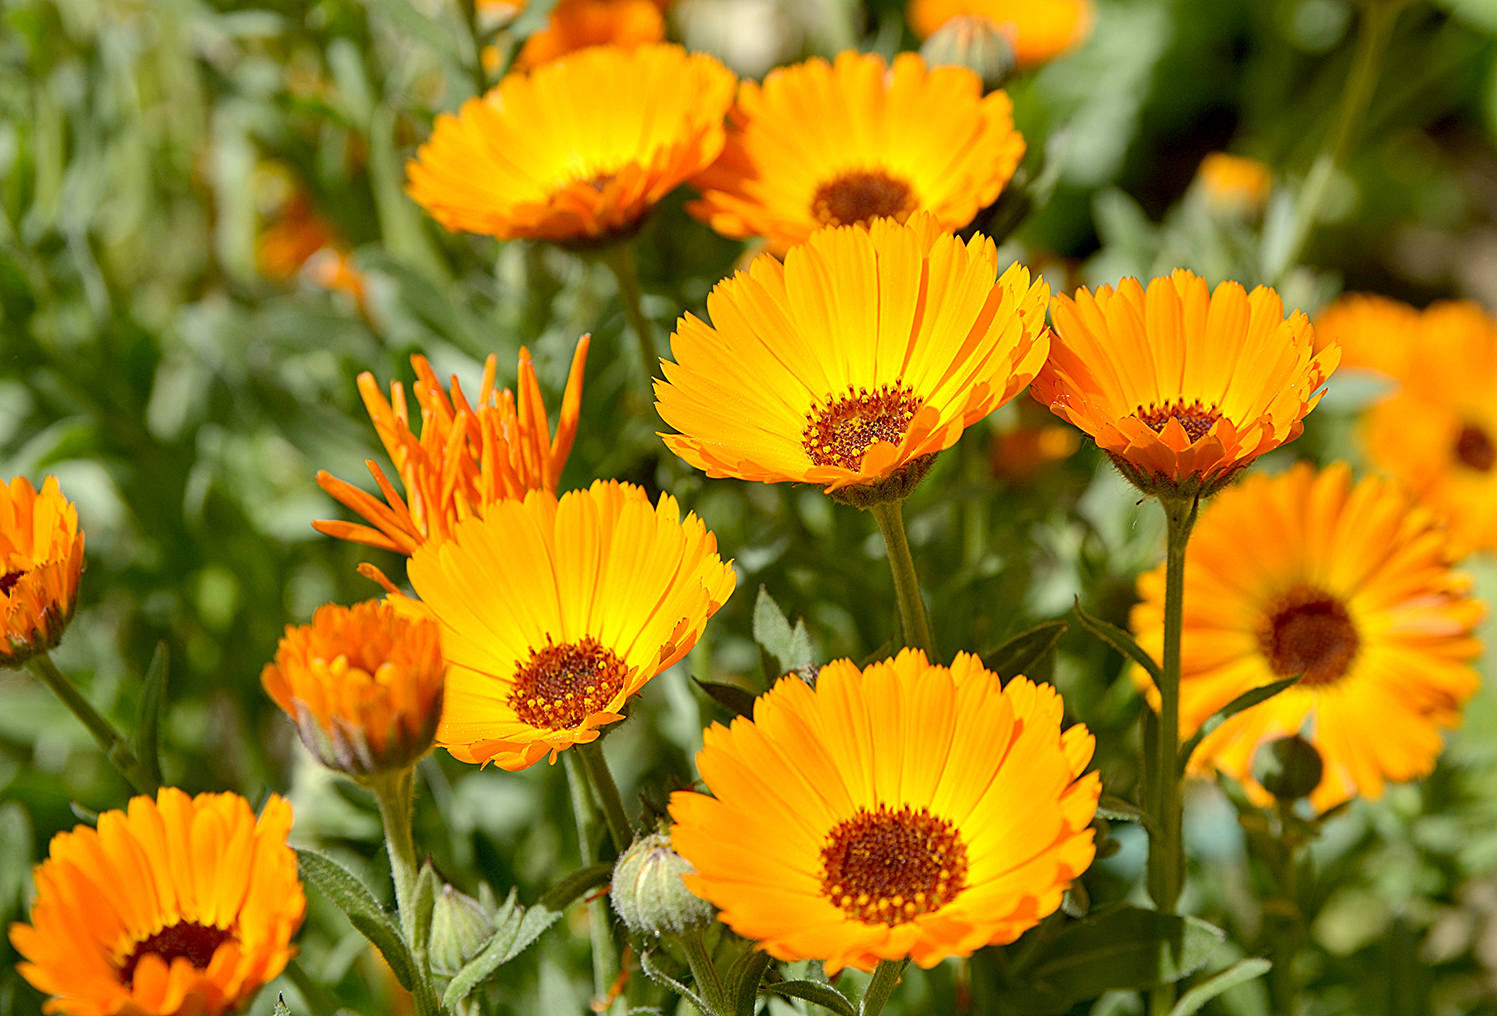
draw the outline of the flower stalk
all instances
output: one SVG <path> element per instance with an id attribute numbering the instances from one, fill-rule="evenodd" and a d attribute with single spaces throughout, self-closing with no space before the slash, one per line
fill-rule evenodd
<path id="1" fill-rule="evenodd" d="M 26 662 L 27 668 L 45 683 L 90 732 L 110 762 L 126 779 L 138 793 L 154 795 L 160 784 L 135 755 L 128 742 L 88 701 L 67 676 L 58 669 L 47 652 L 39 652 Z"/>
<path id="2" fill-rule="evenodd" d="M 414 898 L 418 867 L 412 831 L 414 784 L 414 766 L 371 777 L 368 782 L 377 799 L 387 846 L 401 927 L 408 943 L 416 943 Z"/>
<path id="3" fill-rule="evenodd" d="M 634 831 L 629 821 L 619 792 L 607 764 L 599 739 L 576 746 L 585 773 L 600 806 L 616 851 L 621 855 L 634 840 Z"/>
<path id="4" fill-rule="evenodd" d="M 902 500 L 891 500 L 870 505 L 869 510 L 878 522 L 886 547 L 895 587 L 902 624 L 905 645 L 925 651 L 928 661 L 935 662 L 933 643 L 902 516 Z"/>
<path id="5" fill-rule="evenodd" d="M 578 836 L 581 866 L 588 867 L 598 860 L 593 846 L 597 823 L 597 807 L 589 788 L 589 782 L 581 756 L 568 751 L 563 755 Z M 593 958 L 594 996 L 599 999 L 608 997 L 612 972 L 617 965 L 611 928 L 612 915 L 607 897 L 600 897 L 588 903 L 590 944 Z"/>
<path id="6" fill-rule="evenodd" d="M 643 295 L 638 276 L 633 240 L 625 240 L 609 246 L 601 252 L 600 259 L 610 268 L 617 282 L 620 302 L 630 327 L 635 333 L 644 372 L 647 378 L 653 378 L 659 369 L 659 358 L 652 325 L 643 310 Z"/>
<path id="7" fill-rule="evenodd" d="M 907 960 L 881 960 L 876 967 L 866 990 L 859 1008 L 859 1016 L 878 1016 L 882 1011 L 908 963 Z"/>

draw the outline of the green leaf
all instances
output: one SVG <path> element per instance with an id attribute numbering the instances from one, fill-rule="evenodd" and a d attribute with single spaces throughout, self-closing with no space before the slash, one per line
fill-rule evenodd
<path id="1" fill-rule="evenodd" d="M 1142 825 L 1152 838 L 1157 836 L 1158 830 L 1151 816 L 1141 808 L 1129 802 L 1113 796 L 1104 796 L 1099 799 L 1096 811 L 1096 816 L 1112 821 L 1123 821 L 1136 823 Z"/>
<path id="2" fill-rule="evenodd" d="M 841 1016 L 857 1016 L 857 1011 L 848 999 L 827 983 L 808 980 L 791 980 L 763 986 L 761 990 L 786 997 L 802 999 Z"/>
<path id="3" fill-rule="evenodd" d="M 417 972 L 408 947 L 396 923 L 358 878 L 330 858 L 310 850 L 298 849 L 297 856 L 303 879 L 317 888 L 345 913 L 354 927 L 380 950 L 401 986 L 411 990 L 418 980 Z"/>
<path id="4" fill-rule="evenodd" d="M 1063 619 L 1043 623 L 1010 638 L 997 648 L 983 657 L 983 664 L 987 669 L 996 673 L 1005 681 L 1026 673 L 1031 666 L 1053 650 L 1059 638 L 1070 626 Z"/>
<path id="5" fill-rule="evenodd" d="M 134 734 L 131 747 L 139 764 L 149 778 L 159 785 L 161 781 L 159 745 L 161 727 L 167 701 L 168 671 L 168 655 L 167 642 L 159 641 L 143 683 Z"/>
<path id="6" fill-rule="evenodd" d="M 18 909 L 23 901 L 23 887 L 31 884 L 31 866 L 33 858 L 33 828 L 27 809 L 21 802 L 12 800 L 0 805 L 0 913 L 10 913 Z"/>
<path id="7" fill-rule="evenodd" d="M 472 67 L 475 57 L 467 52 L 468 47 L 459 47 L 459 36 L 448 31 L 442 23 L 417 10 L 409 0 L 364 0 L 365 4 L 372 10 L 380 13 L 404 34 L 422 41 L 443 57 L 459 67 Z"/>
<path id="8" fill-rule="evenodd" d="M 1294 685 L 1302 675 L 1292 677 L 1250 690 L 1238 696 L 1207 719 L 1196 733 L 1181 746 L 1179 757 L 1180 772 L 1184 773 L 1191 757 L 1204 738 L 1228 719 L 1237 714 L 1261 703 Z"/>
<path id="9" fill-rule="evenodd" d="M 278 994 L 277 1000 L 273 1005 L 272 1012 L 272 1016 L 291 1016 L 291 1012 L 289 1008 L 285 1003 L 283 994 Z"/>
<path id="10" fill-rule="evenodd" d="M 1083 627 L 1121 654 L 1131 658 L 1142 667 L 1157 683 L 1163 678 L 1158 663 L 1136 643 L 1130 634 L 1110 623 L 1087 613 L 1081 605 L 1078 597 L 1075 602 L 1074 611 Z"/>
<path id="11" fill-rule="evenodd" d="M 1192 988 L 1183 995 L 1171 1010 L 1169 1016 L 1193 1016 L 1206 1002 L 1232 988 L 1261 976 L 1271 969 L 1272 963 L 1265 958 L 1254 957 L 1241 960 Z"/>
<path id="12" fill-rule="evenodd" d="M 414 924 L 416 941 L 413 945 L 416 950 L 425 950 L 428 945 L 432 915 L 437 895 L 441 892 L 441 880 L 436 874 L 429 861 L 423 863 L 417 878 L 412 903 L 414 910 Z"/>
<path id="13" fill-rule="evenodd" d="M 724 683 L 706 682 L 693 678 L 694 682 L 711 698 L 736 716 L 752 717 L 755 699 L 754 695 L 741 687 Z"/>
<path id="14" fill-rule="evenodd" d="M 761 584 L 753 615 L 753 635 L 756 642 L 779 663 L 779 672 L 775 674 L 766 673 L 766 677 L 772 682 L 787 673 L 810 666 L 813 662 L 809 635 L 802 618 L 792 628 L 784 612 Z"/>
<path id="15" fill-rule="evenodd" d="M 729 970 L 724 980 L 725 996 L 729 1013 L 733 1016 L 754 1016 L 756 1008 L 760 982 L 773 959 L 760 949 L 751 947 L 738 957 Z"/>

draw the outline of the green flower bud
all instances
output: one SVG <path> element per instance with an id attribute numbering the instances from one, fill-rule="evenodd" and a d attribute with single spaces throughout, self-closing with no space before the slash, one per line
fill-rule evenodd
<path id="1" fill-rule="evenodd" d="M 450 978 L 458 973 L 466 963 L 476 956 L 495 931 L 487 911 L 478 901 L 456 890 L 450 885 L 444 885 L 433 907 L 428 949 L 428 956 L 433 972 L 440 977 Z"/>
<path id="2" fill-rule="evenodd" d="M 967 14 L 950 17 L 924 42 L 919 53 L 929 67 L 952 65 L 970 69 L 982 80 L 985 92 L 1000 88 L 1016 67 L 1016 56 L 1012 38 L 987 16 Z"/>
<path id="3" fill-rule="evenodd" d="M 1292 801 L 1309 795 L 1320 784 L 1323 774 L 1323 764 L 1320 754 L 1312 744 L 1296 735 L 1267 742 L 1258 749 L 1254 757 L 1253 776 L 1267 791 L 1281 800 Z"/>
<path id="4" fill-rule="evenodd" d="M 690 892 L 682 880 L 682 875 L 694 872 L 692 865 L 672 849 L 668 835 L 657 833 L 638 838 L 617 862 L 613 873 L 611 898 L 614 909 L 632 932 L 649 937 L 680 933 L 705 927 L 713 918 L 713 906 Z"/>

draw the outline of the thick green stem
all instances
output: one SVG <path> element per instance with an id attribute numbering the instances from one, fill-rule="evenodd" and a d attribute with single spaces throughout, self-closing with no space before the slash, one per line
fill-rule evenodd
<path id="1" fill-rule="evenodd" d="M 871 506 L 869 510 L 877 520 L 887 548 L 887 554 L 893 577 L 906 645 L 923 650 L 931 663 L 937 662 L 927 618 L 902 517 L 902 501 L 891 500 Z"/>
<path id="2" fill-rule="evenodd" d="M 1302 922 L 1298 904 L 1297 869 L 1300 843 L 1293 832 L 1292 802 L 1279 801 L 1278 805 L 1279 827 L 1279 849 L 1276 856 L 1269 859 L 1280 907 L 1265 915 L 1269 922 L 1270 952 L 1273 965 L 1269 975 L 1269 986 L 1274 1005 L 1274 1012 L 1283 1016 L 1297 1016 L 1300 984 L 1294 968 L 1303 933 Z"/>
<path id="3" fill-rule="evenodd" d="M 696 991 L 713 1014 L 727 1012 L 724 990 L 719 974 L 705 945 L 704 932 L 699 928 L 694 928 L 680 935 L 680 941 L 687 955 Z"/>
<path id="4" fill-rule="evenodd" d="M 607 998 L 618 962 L 611 930 L 611 913 L 607 898 L 598 898 L 588 904 L 590 941 L 593 956 L 594 994 L 598 999 Z M 580 859 L 584 868 L 596 863 L 593 841 L 597 823 L 597 811 L 582 762 L 570 752 L 563 753 L 578 834 Z"/>
<path id="5" fill-rule="evenodd" d="M 66 675 L 59 670 L 45 651 L 27 660 L 27 668 L 45 683 L 90 732 L 108 759 L 140 794 L 155 794 L 159 785 L 158 781 L 136 757 L 127 740 L 119 734 L 108 720 L 97 712 Z"/>
<path id="6" fill-rule="evenodd" d="M 878 1016 L 882 1011 L 907 965 L 908 960 L 881 960 L 876 967 L 859 1008 L 859 1016 Z"/>
<path id="7" fill-rule="evenodd" d="M 401 927 L 408 943 L 416 943 L 414 896 L 418 866 L 412 831 L 412 821 L 414 786 L 414 768 L 409 767 L 372 778 L 368 783 L 376 796 L 383 825 Z"/>
<path id="8" fill-rule="evenodd" d="M 607 765 L 600 739 L 576 746 L 580 759 L 600 805 L 612 840 L 618 854 L 622 855 L 634 840 L 634 831 L 629 821 L 616 784 Z"/>
<path id="9" fill-rule="evenodd" d="M 617 282 L 621 305 L 631 328 L 635 333 L 646 378 L 653 378 L 658 371 L 660 362 L 654 338 L 653 326 L 643 312 L 641 288 L 638 277 L 633 242 L 627 240 L 615 244 L 605 250 L 601 256 L 613 273 Z"/>

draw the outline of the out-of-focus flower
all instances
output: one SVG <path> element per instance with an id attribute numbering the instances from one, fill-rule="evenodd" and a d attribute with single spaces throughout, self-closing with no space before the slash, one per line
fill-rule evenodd
<path id="1" fill-rule="evenodd" d="M 264 666 L 260 680 L 266 691 L 295 722 L 304 744 L 325 764 L 359 779 L 411 766 L 431 749 L 442 710 L 445 667 L 440 650 L 438 626 L 429 619 L 400 617 L 391 605 L 373 600 L 349 608 L 330 603 L 318 608 L 310 625 L 287 626 L 273 662 Z"/>
<path id="2" fill-rule="evenodd" d="M 613 45 L 628 49 L 644 44 L 661 42 L 667 33 L 661 4 L 654 0 L 560 0 L 551 10 L 546 28 L 529 36 L 514 61 L 513 70 L 529 70 L 589 46 Z"/>
<path id="3" fill-rule="evenodd" d="M 25 960 L 16 968 L 33 986 L 52 996 L 43 1010 L 73 1016 L 214 1016 L 245 1007 L 262 985 L 279 975 L 296 951 L 289 941 L 301 923 L 306 905 L 294 853 L 285 843 L 293 821 L 289 804 L 272 794 L 258 821 L 244 798 L 234 793 L 189 795 L 168 786 L 152 797 L 134 797 L 125 811 L 103 811 L 95 828 L 81 825 L 52 839 L 48 859 L 34 870 L 37 893 L 28 924 L 12 923 L 9 939 Z"/>
<path id="4" fill-rule="evenodd" d="M 1323 384 L 1338 363 L 1336 346 L 1313 353 L 1313 329 L 1300 311 L 1285 319 L 1280 297 L 1261 285 L 1248 294 L 1238 282 L 1223 282 L 1211 293 L 1202 279 L 1182 268 L 1143 287 L 1136 279 L 1124 278 L 1116 291 L 1103 285 L 1094 296 L 1082 288 L 1074 298 L 1056 296 L 1052 309 L 1055 332 L 1050 358 L 1030 389 L 1036 399 L 1093 437 L 1128 479 L 1148 494 L 1170 497 L 1206 496 L 1222 487 L 1254 459 L 1301 434 L 1303 418 L 1319 400 Z"/>
<path id="5" fill-rule="evenodd" d="M 1439 730 L 1459 725 L 1462 706 L 1481 683 L 1471 664 L 1481 650 L 1472 633 L 1485 608 L 1470 596 L 1471 579 L 1450 569 L 1448 541 L 1435 515 L 1388 481 L 1372 476 L 1353 484 L 1350 467 L 1341 462 L 1319 472 L 1304 463 L 1277 477 L 1252 475 L 1205 507 L 1194 530 L 1185 567 L 1180 729 L 1188 737 L 1217 710 L 1251 688 L 1301 674 L 1297 685 L 1229 719 L 1205 737 L 1191 760 L 1192 772 L 1208 775 L 1215 767 L 1241 780 L 1262 804 L 1269 798 L 1252 779 L 1253 756 L 1264 742 L 1298 733 L 1314 743 L 1324 760 L 1324 775 L 1309 799 L 1322 811 L 1356 794 L 1379 797 L 1386 780 L 1411 780 L 1430 773 L 1443 746 Z M 1142 648 L 1159 658 L 1163 632 L 1164 566 L 1139 577 L 1140 602 L 1131 620 Z"/>
<path id="6" fill-rule="evenodd" d="M 38 653 L 55 648 L 74 613 L 80 574 L 84 567 L 84 534 L 79 530 L 76 507 L 62 495 L 56 477 L 47 477 L 39 493 L 24 476 L 15 476 L 8 485 L 0 484 L 0 617 L 3 621 L 3 641 L 0 645 L 0 667 L 16 667 Z"/>
<path id="7" fill-rule="evenodd" d="M 491 354 L 486 360 L 476 408 L 468 404 L 455 377 L 445 393 L 426 359 L 418 354 L 411 361 L 418 378 L 412 390 L 421 411 L 421 434 L 413 435 L 403 385 L 393 381 L 387 402 L 370 372 L 357 379 L 368 412 L 406 491 L 403 500 L 373 460 L 366 461 L 383 495 L 384 502 L 321 470 L 316 480 L 332 496 L 373 524 L 374 528 L 344 521 L 317 521 L 312 524 L 321 533 L 408 555 L 427 540 L 449 539 L 457 522 L 472 515 L 483 515 L 496 500 L 523 497 L 528 490 L 543 489 L 554 492 L 576 435 L 589 336 L 583 335 L 576 348 L 553 438 L 529 350 L 520 348 L 518 371 L 518 400 L 508 388 L 498 392 L 494 386 L 497 358 Z"/>
<path id="8" fill-rule="evenodd" d="M 365 295 L 364 277 L 352 266 L 346 242 L 333 224 L 315 212 L 306 194 L 296 194 L 281 207 L 270 224 L 260 232 L 256 245 L 257 260 L 261 274 L 272 281 L 285 282 L 301 277 L 324 289 L 343 292 L 361 305 Z"/>
<path id="9" fill-rule="evenodd" d="M 1421 313 L 1414 308 L 1399 301 L 1377 295 L 1354 293 L 1343 296 L 1318 316 L 1315 322 L 1315 338 L 1317 350 L 1333 343 L 1341 348 L 1341 367 L 1371 369 L 1401 380 L 1407 373 L 1421 332 Z"/>
<path id="10" fill-rule="evenodd" d="M 819 58 L 769 73 L 762 85 L 744 81 L 730 116 L 731 128 L 721 158 L 691 181 L 704 195 L 687 209 L 724 235 L 740 238 L 763 236 L 778 255 L 825 226 L 864 224 L 880 216 L 905 221 L 917 210 L 928 210 L 945 230 L 967 226 L 979 209 L 993 201 L 1013 174 L 1026 148 L 1023 138 L 1013 127 L 1011 99 L 1002 91 L 983 97 L 981 79 L 962 67 L 927 68 L 918 54 L 900 54 L 889 68 L 880 56 L 848 51 L 831 64 Z"/>
<path id="11" fill-rule="evenodd" d="M 993 433 L 988 447 L 990 464 L 995 477 L 1011 484 L 1027 484 L 1048 467 L 1069 458 L 1079 450 L 1080 436 L 1074 428 L 1053 423 L 1036 425 L 1023 423 L 1015 429 Z"/>
<path id="12" fill-rule="evenodd" d="M 457 116 L 440 115 L 430 138 L 407 167 L 410 195 L 446 228 L 492 235 L 502 239 L 523 238 L 596 245 L 629 235 L 667 192 L 717 158 L 724 141 L 723 116 L 731 102 L 736 77 L 713 58 L 672 45 L 654 43 L 629 50 L 616 46 L 593 46 L 526 73 L 510 74 L 483 98 L 466 101 Z"/>
<path id="13" fill-rule="evenodd" d="M 423 544 L 411 556 L 406 574 L 421 603 L 394 596 L 396 604 L 439 620 L 443 653 L 449 664 L 445 708 L 437 742 L 462 761 L 494 763 L 516 771 L 576 744 L 596 740 L 599 727 L 622 718 L 623 705 L 652 678 L 685 656 L 735 587 L 736 573 L 718 555 L 715 537 L 693 513 L 682 521 L 676 499 L 663 494 L 656 508 L 641 488 L 611 480 L 557 497 L 543 490 L 493 504 L 487 514 L 457 523 L 450 540 Z"/>
<path id="14" fill-rule="evenodd" d="M 972 655 L 959 653 L 949 668 L 929 664 L 922 651 L 910 650 L 861 670 L 846 659 L 822 667 L 814 689 L 797 676 L 786 676 L 755 703 L 754 717 L 707 729 L 696 766 L 714 796 L 680 791 L 671 797 L 672 844 L 696 869 L 685 884 L 721 908 L 720 919 L 777 959 L 824 959 L 828 973 L 908 957 L 925 969 L 985 945 L 1009 943 L 1059 907 L 1065 888 L 1087 868 L 1095 853 L 1090 829 L 1101 785 L 1097 774 L 1082 775 L 1093 753 L 1094 739 L 1080 723 L 1061 731 L 1063 703 L 1054 689 L 1019 676 L 1005 686 Z"/>
<path id="15" fill-rule="evenodd" d="M 921 45 L 920 54 L 929 67 L 956 66 L 971 70 L 982 80 L 985 89 L 990 90 L 1000 87 L 1016 67 L 1016 57 L 1011 34 L 989 18 L 981 15 L 958 15 L 949 19 Z"/>
<path id="16" fill-rule="evenodd" d="M 923 39 L 933 34 L 951 18 L 961 15 L 977 15 L 989 18 L 1010 35 L 1020 67 L 1029 68 L 1050 60 L 1081 44 L 1090 34 L 1096 13 L 1091 0 L 911 0 L 906 9 L 906 17 L 914 33 Z"/>
<path id="17" fill-rule="evenodd" d="M 1213 151 L 1202 160 L 1197 173 L 1197 183 L 1208 206 L 1217 212 L 1245 217 L 1251 217 L 1261 212 L 1272 184 L 1272 168 L 1257 159 Z"/>
<path id="18" fill-rule="evenodd" d="M 920 212 L 906 224 L 880 218 L 869 226 L 823 229 L 780 261 L 766 254 L 712 291 L 706 305 L 716 327 L 687 314 L 671 339 L 675 362 L 663 363 L 666 380 L 656 382 L 657 407 L 663 420 L 681 432 L 664 438 L 669 448 L 711 477 L 814 483 L 842 497 L 903 498 L 924 475 L 934 454 L 954 444 L 965 429 L 1019 393 L 1043 364 L 1050 338 L 1043 319 L 1049 290 L 1042 282 L 1031 285 L 1027 269 L 1013 264 L 1000 275 L 995 244 L 980 234 L 967 243 L 943 231 L 934 217 Z"/>

